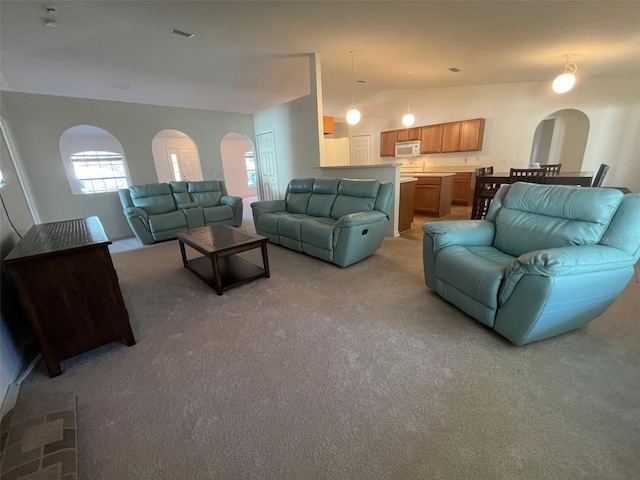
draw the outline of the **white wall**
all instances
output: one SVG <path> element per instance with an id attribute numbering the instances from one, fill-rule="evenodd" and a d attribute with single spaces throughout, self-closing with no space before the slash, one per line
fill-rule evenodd
<path id="1" fill-rule="evenodd" d="M 16 142 L 22 154 L 25 169 L 31 183 L 38 212 L 42 223 L 97 215 L 111 239 L 132 236 L 116 192 L 88 195 L 72 195 L 60 155 L 59 140 L 64 131 L 75 125 L 94 125 L 108 131 L 118 139 L 124 149 L 132 184 L 136 185 L 159 182 L 151 147 L 154 136 L 161 130 L 174 129 L 183 132 L 193 139 L 197 146 L 204 180 L 215 179 L 215 173 L 223 171 L 220 149 L 220 141 L 230 131 L 240 132 L 249 138 L 254 138 L 252 115 L 191 109 L 21 93 L 2 91 L 2 99 L 7 119 L 13 130 Z"/>
<path id="2" fill-rule="evenodd" d="M 247 140 L 223 138 L 221 145 L 221 149 L 224 171 L 224 179 L 229 195 L 244 197 L 248 197 L 257 195 L 257 189 L 248 187 L 248 181 L 244 153 L 254 150 L 252 144 Z"/>
<path id="3" fill-rule="evenodd" d="M 3 269 L 0 279 L 1 294 L 0 325 L 0 405 L 2 405 L 9 385 L 14 382 L 24 367 L 25 359 L 24 344 L 34 336 L 24 318 L 17 295 Z M 6 209 L 0 208 L 0 256 L 3 260 L 15 246 L 21 238 L 17 234 L 24 235 L 35 224 L 19 181 L 18 175 L 11 159 L 8 147 L 0 134 L 0 167 L 6 184 L 0 192 Z M 14 226 L 18 233 L 13 230 Z"/>
<path id="4" fill-rule="evenodd" d="M 583 162 L 583 170 L 596 172 L 601 163 L 609 164 L 611 168 L 604 182 L 604 186 L 626 186 L 636 192 L 640 192 L 640 137 L 640 77 L 628 77 L 580 79 L 573 90 L 563 95 L 554 94 L 547 82 L 419 89 L 412 89 L 412 108 L 416 117 L 416 125 L 426 125 L 481 117 L 486 118 L 484 144 L 482 152 L 424 155 L 428 165 L 494 165 L 499 172 L 513 167 L 522 168 L 528 166 L 535 130 L 541 121 L 558 110 L 575 109 L 586 114 L 590 122 L 589 136 Z M 369 132 L 375 139 L 382 130 L 403 128 L 401 119 L 406 110 L 406 91 L 393 91 L 381 94 L 368 101 L 362 113 L 365 117 L 357 129 L 358 133 Z M 387 119 L 388 123 L 381 126 L 379 119 Z M 384 158 L 382 162 L 391 163 L 396 160 Z"/>

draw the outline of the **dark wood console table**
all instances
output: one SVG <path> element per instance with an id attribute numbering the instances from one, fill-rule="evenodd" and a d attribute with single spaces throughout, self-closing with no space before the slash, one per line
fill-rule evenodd
<path id="1" fill-rule="evenodd" d="M 108 248 L 109 242 L 98 217 L 85 218 L 37 225 L 33 226 L 4 260 L 4 265 L 14 282 L 23 308 L 38 338 L 43 359 L 50 377 L 61 374 L 61 361 L 110 342 L 122 340 L 128 346 L 134 345 L 135 341 Z"/>

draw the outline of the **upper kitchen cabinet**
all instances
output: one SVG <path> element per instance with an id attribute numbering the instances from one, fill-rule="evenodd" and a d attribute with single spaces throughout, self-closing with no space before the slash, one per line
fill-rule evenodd
<path id="1" fill-rule="evenodd" d="M 442 124 L 435 124 L 437 125 L 432 125 L 420 127 L 420 139 L 421 143 L 420 152 L 421 154 L 440 153 L 441 149 L 442 129 Z"/>
<path id="2" fill-rule="evenodd" d="M 442 141 L 442 147 L 441 151 L 444 153 L 454 152 L 477 151 L 482 149 L 485 119 L 483 118 L 447 123 L 443 124 Z"/>
<path id="3" fill-rule="evenodd" d="M 325 135 L 328 134 L 332 134 L 335 132 L 334 117 L 327 116 L 323 116 L 323 132 Z"/>
<path id="4" fill-rule="evenodd" d="M 477 118 L 479 119 L 468 120 L 461 122 L 460 133 L 460 140 L 459 151 L 478 151 L 482 150 L 484 133 L 485 119 L 483 118 Z"/>
<path id="5" fill-rule="evenodd" d="M 396 130 L 391 131 L 381 132 L 380 143 L 380 156 L 383 157 L 388 156 L 395 157 L 395 144 L 398 140 L 397 141 L 398 134 L 397 136 L 398 131 Z"/>
<path id="6" fill-rule="evenodd" d="M 414 141 L 420 140 L 420 126 L 415 128 L 409 128 L 405 129 L 397 130 L 397 142 Z"/>

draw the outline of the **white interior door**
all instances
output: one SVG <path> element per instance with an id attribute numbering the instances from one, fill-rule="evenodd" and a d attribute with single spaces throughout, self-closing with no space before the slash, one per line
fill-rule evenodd
<path id="1" fill-rule="evenodd" d="M 359 164 L 361 165 L 370 163 L 371 151 L 371 135 L 355 135 L 351 137 L 350 160 L 351 158 L 350 164 Z"/>
<path id="2" fill-rule="evenodd" d="M 258 165 L 258 188 L 260 196 L 260 200 L 274 200 L 279 199 L 277 165 L 277 159 L 276 155 L 274 133 L 272 131 L 263 133 L 257 135 Z"/>
<path id="3" fill-rule="evenodd" d="M 200 165 L 197 150 L 189 148 L 183 148 L 167 147 L 167 154 L 173 179 L 176 181 L 201 181 L 202 179 Z"/>

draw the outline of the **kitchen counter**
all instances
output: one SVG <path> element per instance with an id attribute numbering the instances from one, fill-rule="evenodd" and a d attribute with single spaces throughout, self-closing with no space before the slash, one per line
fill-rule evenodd
<path id="1" fill-rule="evenodd" d="M 415 173 L 405 174 L 401 173 L 401 178 L 406 176 L 404 175 L 407 175 L 412 177 L 423 178 L 440 178 L 444 177 L 455 176 L 455 172 L 418 172 L 420 173 Z"/>
<path id="2" fill-rule="evenodd" d="M 418 179 L 416 177 L 412 176 L 401 176 L 399 182 L 399 183 L 416 182 Z"/>

